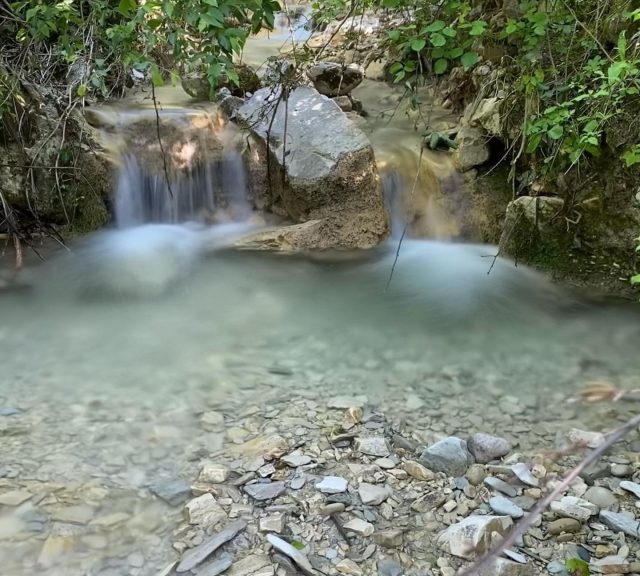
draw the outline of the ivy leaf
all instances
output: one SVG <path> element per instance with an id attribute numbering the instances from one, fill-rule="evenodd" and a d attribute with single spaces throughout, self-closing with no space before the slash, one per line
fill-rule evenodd
<path id="1" fill-rule="evenodd" d="M 478 54 L 474 52 L 465 52 L 460 59 L 461 63 L 465 68 L 469 68 L 475 65 L 480 59 Z"/>
<path id="2" fill-rule="evenodd" d="M 444 58 L 440 58 L 435 62 L 434 67 L 434 73 L 438 75 L 445 73 L 448 68 L 448 60 Z"/>
<path id="3" fill-rule="evenodd" d="M 436 33 L 431 34 L 430 39 L 432 45 L 436 47 L 441 47 L 445 45 L 446 43 L 446 38 L 441 34 L 436 32 Z"/>
<path id="4" fill-rule="evenodd" d="M 442 30 L 442 34 L 450 38 L 454 38 L 457 34 L 456 30 L 450 27 L 447 27 Z"/>
<path id="5" fill-rule="evenodd" d="M 563 126 L 557 124 L 547 131 L 547 135 L 553 140 L 558 140 L 563 137 L 564 131 Z"/>
<path id="6" fill-rule="evenodd" d="M 419 52 L 423 50 L 426 45 L 426 41 L 422 38 L 417 38 L 412 40 L 411 45 L 411 49 L 416 52 Z"/>
<path id="7" fill-rule="evenodd" d="M 427 26 L 421 31 L 424 33 L 430 33 L 439 32 L 443 30 L 446 26 L 445 22 L 441 20 L 436 20 Z"/>
<path id="8" fill-rule="evenodd" d="M 481 20 L 473 21 L 469 34 L 472 36 L 480 36 L 484 33 L 487 26 L 486 22 Z"/>
<path id="9" fill-rule="evenodd" d="M 447 52 L 447 58 L 452 59 L 452 60 L 458 58 L 462 56 L 465 50 L 461 47 L 456 47 Z"/>

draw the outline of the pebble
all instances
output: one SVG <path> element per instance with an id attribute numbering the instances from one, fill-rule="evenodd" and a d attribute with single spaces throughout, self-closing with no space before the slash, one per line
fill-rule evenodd
<path id="1" fill-rule="evenodd" d="M 268 532 L 283 533 L 285 526 L 285 518 L 284 514 L 280 513 L 276 513 L 266 517 L 260 518 L 259 523 L 259 530 L 262 532 Z"/>
<path id="2" fill-rule="evenodd" d="M 361 483 L 358 490 L 362 503 L 366 505 L 381 505 L 391 494 L 391 489 L 387 486 L 376 485 L 367 483 Z"/>
<path id="3" fill-rule="evenodd" d="M 349 559 L 344 559 L 335 566 L 338 572 L 352 576 L 363 576 L 363 572 L 361 568 L 353 561 Z"/>
<path id="4" fill-rule="evenodd" d="M 343 512 L 345 509 L 345 505 L 342 503 L 331 503 L 333 504 L 328 504 L 320 508 L 319 511 L 321 514 L 330 516 L 331 515 Z"/>
<path id="5" fill-rule="evenodd" d="M 297 467 L 305 465 L 311 463 L 311 458 L 300 451 L 296 450 L 296 451 L 282 457 L 281 460 L 291 467 Z"/>
<path id="6" fill-rule="evenodd" d="M 303 488 L 306 482 L 306 478 L 304 475 L 300 474 L 294 477 L 290 482 L 290 486 L 292 490 L 299 490 Z"/>
<path id="7" fill-rule="evenodd" d="M 190 483 L 180 479 L 173 480 L 161 481 L 149 486 L 152 493 L 172 506 L 176 506 L 185 502 L 191 493 L 191 488 Z"/>
<path id="8" fill-rule="evenodd" d="M 354 518 L 348 522 L 343 525 L 343 528 L 361 536 L 368 537 L 372 535 L 375 530 L 374 526 L 370 523 L 358 518 Z"/>
<path id="9" fill-rule="evenodd" d="M 567 433 L 567 438 L 570 444 L 580 444 L 593 449 L 598 447 L 605 443 L 606 440 L 604 435 L 599 432 L 586 431 L 574 428 Z"/>
<path id="10" fill-rule="evenodd" d="M 416 461 L 406 461 L 403 465 L 403 469 L 412 477 L 416 479 L 421 481 L 425 481 L 432 480 L 436 475 L 430 470 Z"/>
<path id="11" fill-rule="evenodd" d="M 243 487 L 244 491 L 255 500 L 262 501 L 276 498 L 286 491 L 286 487 L 285 483 L 281 481 L 271 482 L 248 484 Z"/>
<path id="12" fill-rule="evenodd" d="M 483 465 L 477 464 L 472 464 L 468 469 L 465 476 L 471 485 L 476 486 L 480 486 L 486 478 L 486 471 Z"/>
<path id="13" fill-rule="evenodd" d="M 633 494 L 640 499 L 640 484 L 630 481 L 624 480 L 620 482 L 619 487 L 624 490 Z"/>
<path id="14" fill-rule="evenodd" d="M 601 511 L 598 518 L 606 525 L 613 530 L 617 532 L 622 532 L 629 536 L 637 538 L 640 537 L 640 522 L 625 514 L 606 511 Z"/>
<path id="15" fill-rule="evenodd" d="M 634 470 L 632 466 L 627 464 L 612 464 L 611 467 L 611 474 L 616 477 L 629 477 L 633 475 Z"/>
<path id="16" fill-rule="evenodd" d="M 230 472 L 229 468 L 224 465 L 211 462 L 205 462 L 203 465 L 198 478 L 198 481 L 204 483 L 220 484 L 225 482 L 229 478 Z"/>
<path id="17" fill-rule="evenodd" d="M 395 561 L 389 558 L 385 558 L 377 562 L 378 568 L 378 576 L 402 576 L 404 571 L 401 565 Z"/>
<path id="18" fill-rule="evenodd" d="M 225 511 L 216 501 L 212 494 L 206 493 L 188 502 L 185 506 L 189 523 L 196 525 L 201 525 L 205 527 L 214 526 L 227 519 Z"/>
<path id="19" fill-rule="evenodd" d="M 585 523 L 591 516 L 597 514 L 599 510 L 597 506 L 587 501 L 577 497 L 571 496 L 566 496 L 557 501 L 553 501 L 550 505 L 550 509 L 559 516 L 571 518 Z"/>
<path id="20" fill-rule="evenodd" d="M 308 576 L 315 576 L 316 573 L 306 556 L 300 551 L 295 548 L 290 544 L 278 537 L 272 534 L 267 534 L 267 541 L 277 550 L 292 559 L 301 571 Z"/>
<path id="21" fill-rule="evenodd" d="M 617 504 L 617 499 L 613 493 L 606 488 L 598 486 L 591 486 L 584 494 L 583 498 L 602 509 L 608 509 Z"/>
<path id="22" fill-rule="evenodd" d="M 450 476 L 460 476 L 464 475 L 472 461 L 465 441 L 456 437 L 447 437 L 424 450 L 420 458 L 420 462 L 429 469 L 436 472 L 443 472 Z"/>
<path id="23" fill-rule="evenodd" d="M 484 464 L 489 463 L 490 461 L 498 459 L 507 454 L 511 451 L 512 447 L 509 441 L 503 438 L 481 433 L 475 433 L 469 440 L 467 444 L 468 449 L 477 463 Z"/>
<path id="24" fill-rule="evenodd" d="M 394 469 L 396 466 L 396 462 L 389 458 L 377 458 L 379 459 L 375 460 L 374 464 L 383 469 L 388 470 Z"/>
<path id="25" fill-rule="evenodd" d="M 516 519 L 521 518 L 524 514 L 524 510 L 505 497 L 500 495 L 498 495 L 489 499 L 489 505 L 496 514 L 501 515 L 506 515 Z"/>
<path id="26" fill-rule="evenodd" d="M 378 457 L 386 457 L 390 455 L 390 450 L 385 438 L 378 436 L 371 436 L 369 437 L 360 437 L 356 439 L 356 449 L 363 454 Z"/>
<path id="27" fill-rule="evenodd" d="M 189 571 L 201 563 L 220 547 L 234 538 L 240 532 L 246 528 L 247 524 L 244 520 L 238 520 L 226 525 L 222 530 L 198 546 L 187 551 L 183 556 L 175 571 L 180 573 Z"/>
<path id="28" fill-rule="evenodd" d="M 373 539 L 376 544 L 385 548 L 392 549 L 401 547 L 403 542 L 403 531 L 399 529 L 388 529 L 386 530 L 376 531 L 373 535 Z"/>
<path id="29" fill-rule="evenodd" d="M 539 480 L 532 474 L 530 469 L 528 465 L 524 463 L 518 463 L 511 466 L 511 469 L 518 479 L 523 483 L 530 486 L 535 487 L 539 487 Z"/>
<path id="30" fill-rule="evenodd" d="M 450 525 L 438 538 L 438 544 L 446 551 L 452 555 L 467 559 L 471 559 L 486 552 L 491 544 L 493 532 L 504 536 L 514 523 L 510 516 L 488 516 L 472 515 L 455 524 Z"/>
<path id="31" fill-rule="evenodd" d="M 336 494 L 346 492 L 348 485 L 348 481 L 342 477 L 330 476 L 325 476 L 323 480 L 315 485 L 316 489 L 323 493 L 328 494 Z"/>
<path id="32" fill-rule="evenodd" d="M 484 483 L 487 486 L 497 491 L 501 492 L 507 496 L 516 497 L 518 493 L 516 487 L 498 478 L 490 476 L 490 477 L 485 478 Z"/>
<path id="33" fill-rule="evenodd" d="M 548 532 L 553 535 L 558 535 L 564 532 L 567 533 L 573 533 L 581 531 L 581 523 L 577 520 L 570 518 L 561 518 L 556 520 L 555 520 L 548 525 Z"/>

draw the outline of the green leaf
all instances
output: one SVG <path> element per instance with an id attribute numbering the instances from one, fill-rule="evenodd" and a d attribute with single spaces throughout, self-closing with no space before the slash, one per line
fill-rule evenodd
<path id="1" fill-rule="evenodd" d="M 526 152 L 530 154 L 536 151 L 541 141 L 541 135 L 539 134 L 534 134 L 528 140 Z"/>
<path id="2" fill-rule="evenodd" d="M 391 41 L 396 42 L 400 39 L 400 31 L 396 30 L 392 30 L 388 32 L 388 36 Z"/>
<path id="3" fill-rule="evenodd" d="M 389 71 L 392 75 L 403 69 L 403 64 L 400 62 L 395 62 L 390 66 Z"/>
<path id="4" fill-rule="evenodd" d="M 162 76 L 157 65 L 153 64 L 150 69 L 150 74 L 151 80 L 154 86 L 157 87 L 163 86 L 164 82 L 163 81 Z"/>
<path id="5" fill-rule="evenodd" d="M 623 72 L 627 66 L 626 62 L 617 61 L 610 65 L 607 72 L 609 85 L 615 84 L 620 78 Z"/>
<path id="6" fill-rule="evenodd" d="M 561 139 L 564 133 L 564 130 L 562 125 L 555 124 L 552 128 L 547 131 L 547 135 L 553 140 L 557 140 Z"/>
<path id="7" fill-rule="evenodd" d="M 441 20 L 436 20 L 424 28 L 421 32 L 424 33 L 428 33 L 439 32 L 443 30 L 446 26 L 445 22 Z"/>
<path id="8" fill-rule="evenodd" d="M 620 58 L 624 59 L 626 54 L 627 41 L 626 38 L 625 31 L 623 31 L 618 35 L 618 40 L 617 47 Z"/>
<path id="9" fill-rule="evenodd" d="M 291 543 L 291 544 L 295 549 L 299 550 L 303 550 L 305 546 L 304 543 L 301 542 L 297 540 L 293 540 Z"/>
<path id="10" fill-rule="evenodd" d="M 480 59 L 477 53 L 473 52 L 465 52 L 460 59 L 461 63 L 465 68 L 469 68 L 475 65 Z"/>
<path id="11" fill-rule="evenodd" d="M 447 59 L 443 58 L 436 60 L 435 64 L 434 65 L 434 73 L 438 75 L 445 73 L 448 68 L 449 63 Z"/>
<path id="12" fill-rule="evenodd" d="M 419 52 L 423 50 L 426 45 L 426 40 L 422 38 L 417 38 L 412 40 L 411 45 L 411 49 L 416 52 Z"/>
<path id="13" fill-rule="evenodd" d="M 135 9 L 137 5 L 135 0 L 120 0 L 118 7 L 118 11 L 123 15 L 128 17 L 130 15 L 131 11 Z"/>
<path id="14" fill-rule="evenodd" d="M 80 84 L 77 88 L 76 92 L 79 98 L 80 97 L 81 98 L 85 96 L 87 92 L 87 86 L 84 84 Z"/>
<path id="15" fill-rule="evenodd" d="M 469 34 L 472 36 L 479 36 L 483 35 L 487 26 L 486 22 L 481 20 L 473 21 Z"/>
<path id="16" fill-rule="evenodd" d="M 454 38 L 457 34 L 456 30 L 450 27 L 447 27 L 442 30 L 442 34 L 450 38 Z"/>
<path id="17" fill-rule="evenodd" d="M 632 276 L 630 280 L 632 285 L 635 285 L 640 284 L 640 273 L 639 275 Z"/>
<path id="18" fill-rule="evenodd" d="M 447 52 L 447 58 L 452 59 L 456 59 L 462 56 L 465 50 L 461 47 L 456 47 Z M 434 52 L 435 54 L 435 49 Z"/>
<path id="19" fill-rule="evenodd" d="M 583 560 L 579 558 L 571 558 L 566 560 L 565 566 L 567 570 L 571 576 L 590 576 L 589 565 Z"/>
<path id="20" fill-rule="evenodd" d="M 435 47 L 440 47 L 445 45 L 446 43 L 446 38 L 441 34 L 436 32 L 436 33 L 431 34 L 430 39 L 431 44 Z"/>

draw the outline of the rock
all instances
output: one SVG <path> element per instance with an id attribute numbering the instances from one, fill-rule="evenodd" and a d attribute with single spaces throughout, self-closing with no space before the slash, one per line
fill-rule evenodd
<path id="1" fill-rule="evenodd" d="M 553 501 L 550 505 L 550 509 L 559 516 L 572 518 L 581 522 L 585 522 L 593 515 L 598 514 L 599 508 L 590 502 L 574 496 L 566 496 L 557 501 Z"/>
<path id="2" fill-rule="evenodd" d="M 259 437 L 239 445 L 230 448 L 230 453 L 241 455 L 247 458 L 252 458 L 261 457 L 266 460 L 273 460 L 281 457 L 289 451 L 289 447 L 287 441 L 281 436 L 277 434 L 273 434 L 265 437 Z"/>
<path id="3" fill-rule="evenodd" d="M 296 251 L 337 248 L 372 248 L 386 238 L 388 231 L 388 219 L 379 183 L 373 149 L 365 134 L 347 118 L 334 102 L 308 87 L 298 87 L 290 93 L 287 106 L 289 115 L 286 125 L 287 139 L 284 146 L 285 105 L 278 105 L 273 123 L 274 103 L 279 95 L 270 88 L 257 91 L 237 112 L 238 120 L 252 131 L 254 143 L 248 156 L 250 193 L 261 206 L 301 224 L 247 237 L 244 246 L 253 249 Z M 266 162 L 268 131 L 273 168 L 271 186 L 267 185 Z M 286 179 L 281 178 L 286 147 Z M 344 410 L 357 404 L 340 405 Z"/>
<path id="4" fill-rule="evenodd" d="M 464 475 L 468 467 L 472 463 L 471 457 L 467 450 L 467 446 L 465 441 L 456 437 L 448 437 L 436 443 L 424 450 L 420 458 L 420 462 L 429 469 L 438 472 L 443 472 L 450 476 L 460 476 Z"/>
<path id="5" fill-rule="evenodd" d="M 287 455 L 282 457 L 281 460 L 291 467 L 296 467 L 305 465 L 311 463 L 311 458 L 303 454 L 299 449 Z"/>
<path id="6" fill-rule="evenodd" d="M 51 520 L 73 524 L 86 525 L 93 519 L 95 511 L 93 507 L 86 505 L 78 505 L 74 506 L 65 506 L 50 512 Z"/>
<path id="7" fill-rule="evenodd" d="M 485 464 L 491 461 L 502 457 L 509 453 L 512 448 L 511 444 L 504 438 L 481 433 L 475 433 L 469 440 L 467 444 L 469 452 L 473 455 L 475 461 L 481 464 Z"/>
<path id="8" fill-rule="evenodd" d="M 255 553 L 247 556 L 241 560 L 235 562 L 225 575 L 226 576 L 274 576 L 275 570 L 271 559 L 268 555 L 256 554 Z"/>
<path id="9" fill-rule="evenodd" d="M 349 559 L 345 559 L 336 564 L 336 568 L 340 573 L 345 574 L 352 576 L 363 576 L 364 572 L 355 562 Z"/>
<path id="10" fill-rule="evenodd" d="M 477 464 L 472 464 L 468 469 L 465 475 L 466 478 L 472 486 L 480 486 L 484 481 L 486 477 L 486 471 L 483 465 Z"/>
<path id="11" fill-rule="evenodd" d="M 38 556 L 37 565 L 43 568 L 48 568 L 55 565 L 59 559 L 70 552 L 73 548 L 73 539 L 68 537 L 49 535 L 45 541 Z"/>
<path id="12" fill-rule="evenodd" d="M 512 497 L 516 497 L 518 493 L 516 487 L 498 478 L 494 477 L 487 477 L 484 481 L 485 485 L 508 496 Z"/>
<path id="13" fill-rule="evenodd" d="M 548 526 L 548 532 L 553 535 L 558 535 L 564 532 L 569 533 L 573 533 L 581 531 L 581 523 L 577 520 L 570 518 L 561 518 L 551 522 Z"/>
<path id="14" fill-rule="evenodd" d="M 490 157 L 490 153 L 488 145 L 489 136 L 483 130 L 467 126 L 463 126 L 459 131 L 456 138 L 457 147 L 454 151 L 454 162 L 456 166 L 460 171 L 464 172 L 487 162 Z"/>
<path id="15" fill-rule="evenodd" d="M 465 111 L 465 115 L 470 126 L 484 129 L 489 135 L 499 137 L 508 137 L 504 125 L 504 119 L 506 116 L 501 113 L 501 109 L 502 99 L 495 97 L 481 99 L 479 102 L 470 105 Z"/>
<path id="16" fill-rule="evenodd" d="M 438 544 L 446 551 L 452 555 L 467 559 L 471 559 L 486 552 L 492 546 L 492 536 L 495 532 L 503 537 L 511 527 L 514 521 L 508 516 L 484 516 L 472 515 L 455 524 L 450 526 L 437 539 Z"/>
<path id="17" fill-rule="evenodd" d="M 205 565 L 198 569 L 197 576 L 217 576 L 230 568 L 233 563 L 233 557 L 228 554 L 222 554 L 220 557 Z"/>
<path id="18" fill-rule="evenodd" d="M 640 522 L 625 514 L 612 512 L 602 510 L 599 515 L 599 519 L 611 529 L 617 532 L 622 532 L 629 536 L 640 538 Z"/>
<path id="19" fill-rule="evenodd" d="M 205 462 L 199 474 L 198 481 L 203 483 L 220 484 L 225 482 L 229 478 L 230 472 L 229 468 L 224 465 L 211 462 Z"/>
<path id="20" fill-rule="evenodd" d="M 343 525 L 343 528 L 356 534 L 366 537 L 370 536 L 374 533 L 375 529 L 373 525 L 359 518 L 355 518 Z"/>
<path id="21" fill-rule="evenodd" d="M 640 484 L 633 482 L 624 480 L 620 482 L 619 487 L 624 490 L 633 494 L 640 499 Z"/>
<path id="22" fill-rule="evenodd" d="M 535 487 L 539 487 L 539 480 L 532 474 L 530 469 L 528 465 L 523 463 L 518 463 L 511 466 L 512 471 L 521 482 L 529 486 Z"/>
<path id="23" fill-rule="evenodd" d="M 221 413 L 214 411 L 204 412 L 200 417 L 200 421 L 201 425 L 205 430 L 210 431 L 220 431 L 224 429 L 224 417 Z"/>
<path id="24" fill-rule="evenodd" d="M 220 77 L 216 79 L 216 88 L 224 87 L 234 96 L 241 97 L 249 92 L 253 92 L 262 86 L 260 79 L 254 70 L 249 66 L 245 64 L 235 64 L 234 66 L 238 79 L 238 83 L 231 82 L 224 74 Z M 181 84 L 184 91 L 193 98 L 199 100 L 212 100 L 213 95 L 211 86 L 208 80 L 206 68 L 201 70 L 192 71 L 184 75 L 181 79 Z"/>
<path id="25" fill-rule="evenodd" d="M 267 537 L 268 542 L 277 550 L 292 559 L 301 571 L 308 576 L 315 576 L 316 573 L 306 556 L 300 551 L 280 538 L 272 534 L 268 534 Z"/>
<path id="26" fill-rule="evenodd" d="M 617 499 L 613 493 L 606 488 L 598 486 L 592 486 L 584 494 L 584 499 L 601 509 L 609 509 L 617 504 Z"/>
<path id="27" fill-rule="evenodd" d="M 360 437 L 356 439 L 356 449 L 363 454 L 372 456 L 385 457 L 389 455 L 390 453 L 389 447 L 384 437 L 372 436 L 370 437 Z"/>
<path id="28" fill-rule="evenodd" d="M 435 474 L 424 466 L 419 463 L 415 461 L 406 461 L 403 465 L 403 469 L 412 477 L 416 479 L 421 481 L 425 481 L 432 480 L 435 476 Z"/>
<path id="29" fill-rule="evenodd" d="M 360 483 L 358 490 L 362 503 L 366 505 L 374 505 L 374 506 L 382 504 L 391 494 L 391 489 L 387 486 L 376 485 L 367 483 Z"/>
<path id="30" fill-rule="evenodd" d="M 402 576 L 404 571 L 402 567 L 398 563 L 393 560 L 389 558 L 384 558 L 378 561 L 378 576 Z"/>
<path id="31" fill-rule="evenodd" d="M 176 480 L 160 481 L 150 486 L 151 492 L 172 506 L 176 506 L 184 502 L 188 498 L 191 493 L 191 487 L 189 483 L 183 480 L 178 479 Z"/>
<path id="32" fill-rule="evenodd" d="M 285 515 L 281 513 L 276 513 L 266 517 L 260 518 L 259 523 L 259 528 L 261 532 L 274 532 L 279 534 L 283 532 L 285 527 Z"/>
<path id="33" fill-rule="evenodd" d="M 293 490 L 297 490 L 295 491 L 302 489 L 306 483 L 306 477 L 302 474 L 297 474 L 290 482 L 290 488 Z"/>
<path id="34" fill-rule="evenodd" d="M 23 490 L 15 490 L 13 491 L 5 492 L 4 494 L 0 494 L 0 505 L 4 506 L 15 507 L 19 506 L 28 500 L 33 497 L 33 494 L 27 491 Z"/>
<path id="35" fill-rule="evenodd" d="M 254 499 L 259 501 L 270 500 L 276 498 L 285 492 L 286 486 L 284 482 L 280 481 L 270 482 L 248 484 L 244 486 L 244 491 Z"/>
<path id="36" fill-rule="evenodd" d="M 342 493 L 346 491 L 348 486 L 348 483 L 346 479 L 340 477 L 330 476 L 325 476 L 323 480 L 315 485 L 316 489 L 323 493 L 328 494 L 335 494 Z"/>
<path id="37" fill-rule="evenodd" d="M 238 520 L 224 526 L 225 528 L 198 546 L 186 551 L 176 569 L 178 573 L 186 572 L 194 568 L 205 560 L 222 545 L 231 540 L 240 532 L 246 528 L 247 524 L 244 520 Z"/>
<path id="38" fill-rule="evenodd" d="M 317 91 L 321 94 L 332 97 L 343 96 L 348 94 L 361 83 L 364 78 L 364 69 L 356 64 L 351 64 L 344 66 L 338 63 L 330 62 L 318 62 L 307 70 L 307 74 Z"/>
<path id="39" fill-rule="evenodd" d="M 374 461 L 374 464 L 381 468 L 385 470 L 391 470 L 395 468 L 396 468 L 396 463 L 393 459 L 389 458 L 379 458 Z"/>
<path id="40" fill-rule="evenodd" d="M 401 547 L 403 542 L 403 531 L 399 529 L 388 529 L 386 530 L 376 531 L 373 535 L 373 539 L 376 544 L 385 548 L 392 549 Z"/>
<path id="41" fill-rule="evenodd" d="M 359 408 L 363 408 L 367 403 L 369 399 L 365 396 L 357 396 L 353 397 L 349 396 L 338 396 L 330 398 L 327 404 L 327 408 L 335 409 L 346 410 L 353 407 Z"/>
<path id="42" fill-rule="evenodd" d="M 330 516 L 331 515 L 343 512 L 345 509 L 345 505 L 342 503 L 335 502 L 337 503 L 328 504 L 324 506 L 319 509 L 319 513 L 321 514 Z"/>
<path id="43" fill-rule="evenodd" d="M 216 501 L 212 494 L 206 493 L 188 502 L 185 507 L 188 520 L 190 524 L 200 525 L 205 527 L 214 526 L 226 520 L 227 518 L 225 511 Z"/>
<path id="44" fill-rule="evenodd" d="M 576 444 L 583 445 L 589 448 L 597 448 L 603 444 L 606 440 L 603 434 L 598 432 L 585 431 L 580 429 L 572 428 L 567 434 L 567 439 L 570 444 Z"/>
<path id="45" fill-rule="evenodd" d="M 343 112 L 351 112 L 353 109 L 353 104 L 348 96 L 339 96 L 331 98 L 339 107 Z"/>
<path id="46" fill-rule="evenodd" d="M 611 464 L 611 474 L 616 477 L 629 477 L 633 475 L 634 471 L 633 466 L 626 464 Z"/>
<path id="47" fill-rule="evenodd" d="M 498 495 L 489 499 L 489 505 L 494 512 L 499 515 L 506 515 L 516 519 L 521 518 L 524 514 L 524 510 L 511 501 L 503 496 Z"/>
<path id="48" fill-rule="evenodd" d="M 476 576 L 537 576 L 538 572 L 533 565 L 517 563 L 503 558 L 496 558 L 491 560 L 488 564 L 483 567 L 478 571 Z"/>

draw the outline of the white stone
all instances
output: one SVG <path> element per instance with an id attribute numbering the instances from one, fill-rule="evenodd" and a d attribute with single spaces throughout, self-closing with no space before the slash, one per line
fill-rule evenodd
<path id="1" fill-rule="evenodd" d="M 383 503 L 391 494 L 391 488 L 386 485 L 380 485 L 365 483 L 361 483 L 358 489 L 359 494 L 363 504 L 368 505 L 378 505 Z"/>
<path id="2" fill-rule="evenodd" d="M 334 494 L 341 493 L 347 491 L 348 483 L 346 479 L 340 477 L 330 476 L 325 476 L 321 482 L 317 483 L 315 487 L 321 492 L 328 494 Z"/>
<path id="3" fill-rule="evenodd" d="M 365 536 L 366 537 L 370 536 L 374 533 L 375 529 L 373 525 L 359 518 L 354 518 L 342 526 L 347 530 L 353 532 L 361 536 Z"/>
<path id="4" fill-rule="evenodd" d="M 493 545 L 493 534 L 504 536 L 514 523 L 510 516 L 486 516 L 472 515 L 451 526 L 438 537 L 438 544 L 446 551 L 455 556 L 467 559 L 472 559 L 479 555 L 483 554 Z"/>
<path id="5" fill-rule="evenodd" d="M 229 468 L 222 464 L 211 462 L 204 462 L 198 478 L 199 482 L 217 484 L 224 483 L 229 478 L 230 472 Z"/>
<path id="6" fill-rule="evenodd" d="M 270 532 L 281 533 L 284 531 L 285 523 L 285 518 L 284 514 L 280 513 L 275 513 L 271 515 L 266 517 L 260 518 L 259 523 L 259 528 L 261 532 Z"/>
<path id="7" fill-rule="evenodd" d="M 201 525 L 206 527 L 216 525 L 227 519 L 226 513 L 210 493 L 206 493 L 188 502 L 185 506 L 189 524 Z"/>

